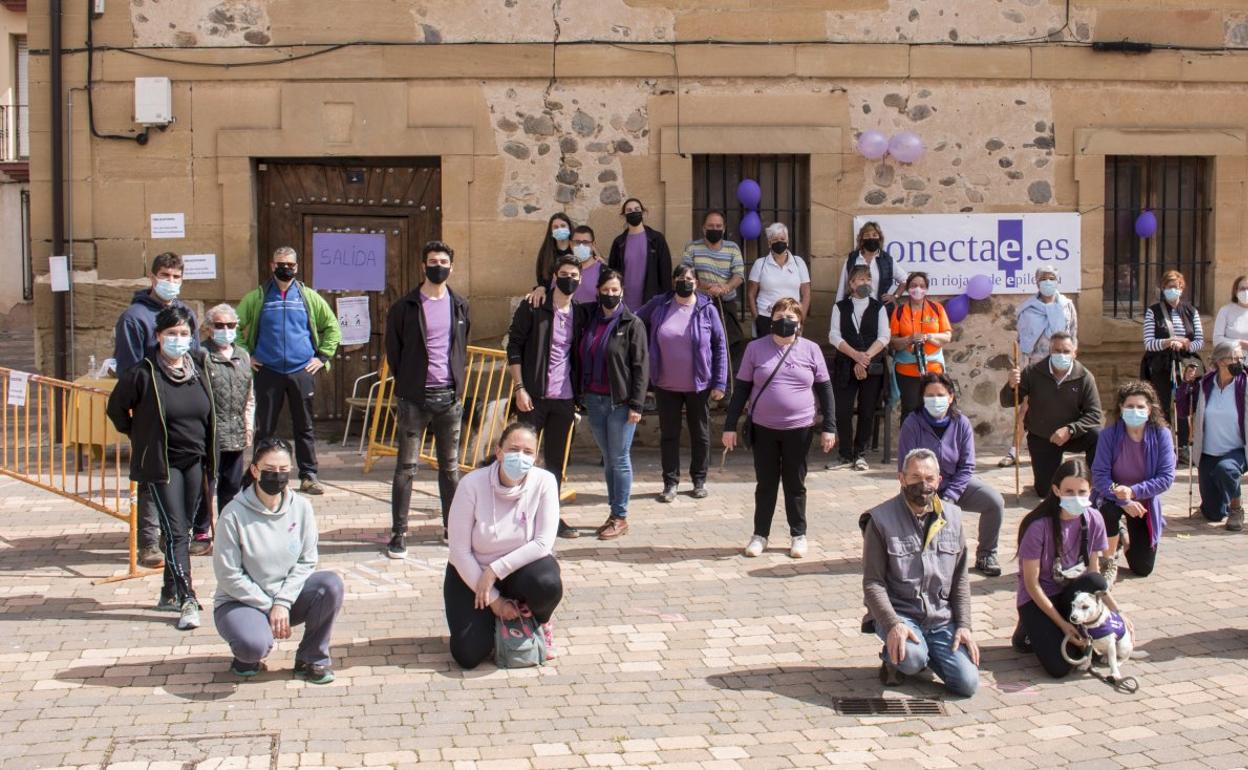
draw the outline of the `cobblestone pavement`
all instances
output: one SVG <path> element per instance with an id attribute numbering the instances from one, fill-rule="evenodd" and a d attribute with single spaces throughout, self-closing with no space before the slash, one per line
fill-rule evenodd
<path id="1" fill-rule="evenodd" d="M 811 471 L 810 483 L 811 554 L 803 562 L 789 559 L 781 514 L 769 552 L 754 560 L 739 555 L 751 529 L 752 473 L 742 452 L 711 476 L 712 497 L 659 505 L 657 458 L 642 454 L 630 534 L 617 542 L 559 541 L 567 595 L 556 617 L 562 657 L 543 669 L 456 671 L 447 652 L 441 594 L 446 549 L 437 543 L 433 476 L 422 471 L 415 500 L 415 545 L 406 561 L 390 561 L 382 553 L 388 518 L 389 464 L 364 477 L 356 455 L 325 450 L 321 477 L 333 486 L 317 505 L 323 565 L 343 573 L 349 593 L 335 633 L 336 683 L 319 687 L 290 679 L 294 640 L 280 644 L 259 680 L 241 684 L 227 672 L 229 656 L 205 613 L 205 628 L 182 634 L 153 609 L 159 577 L 95 585 L 123 568 L 125 533 L 113 520 L 12 480 L 0 480 L 0 761 L 4 768 L 71 766 L 121 768 L 415 767 L 466 770 L 593 767 L 770 768 L 841 766 L 884 767 L 1241 767 L 1248 763 L 1248 537 L 1186 519 L 1186 484 L 1166 496 L 1169 523 L 1155 574 L 1146 580 L 1122 577 L 1116 592 L 1144 641 L 1126 670 L 1140 682 L 1138 694 L 1122 694 L 1083 674 L 1056 683 L 1008 646 L 1015 617 L 1013 543 L 1022 508 L 1011 505 L 1002 538 L 1004 577 L 973 576 L 974 620 L 984 659 L 981 691 L 969 700 L 942 700 L 939 687 L 923 681 L 884 693 L 877 681 L 877 641 L 858 632 L 861 613 L 859 512 L 897 491 L 891 472 Z M 840 713 L 841 698 L 937 698 L 946 715 L 854 716 Z M 589 464 L 573 468 L 579 499 L 565 514 L 578 525 L 597 525 L 606 515 L 600 470 Z M 981 467 L 1013 504 L 1013 476 L 985 455 Z M 209 558 L 193 560 L 199 595 L 213 595 Z"/>

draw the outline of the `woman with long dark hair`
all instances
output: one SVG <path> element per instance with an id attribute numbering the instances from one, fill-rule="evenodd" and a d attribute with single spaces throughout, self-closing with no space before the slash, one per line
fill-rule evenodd
<path id="1" fill-rule="evenodd" d="M 555 212 L 550 218 L 537 255 L 535 269 L 536 285 L 545 288 L 549 287 L 553 279 L 558 260 L 562 257 L 572 255 L 573 247 L 571 242 L 574 225 L 570 217 L 562 212 Z"/>
<path id="2" fill-rule="evenodd" d="M 629 310 L 635 311 L 656 295 L 672 289 L 671 281 L 672 259 L 664 234 L 643 223 L 648 211 L 639 199 L 634 197 L 622 202 L 620 214 L 627 224 L 625 230 L 614 239 L 609 253 L 608 266 L 622 276 L 623 302 Z"/>

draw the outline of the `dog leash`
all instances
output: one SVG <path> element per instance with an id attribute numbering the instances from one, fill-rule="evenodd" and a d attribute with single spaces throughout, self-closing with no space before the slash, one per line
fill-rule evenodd
<path id="1" fill-rule="evenodd" d="M 1086 665 L 1087 672 L 1100 681 L 1112 687 L 1115 691 L 1127 694 L 1135 694 L 1139 688 L 1138 681 L 1133 677 L 1124 677 L 1120 679 L 1098 673 L 1092 665 L 1093 650 L 1090 644 L 1085 647 L 1087 651 L 1085 655 L 1079 658 L 1071 658 L 1067 652 L 1067 644 L 1073 644 L 1080 639 L 1086 642 L 1091 642 L 1090 637 L 1081 628 L 1078 639 L 1067 634 L 1064 638 L 1060 648 L 1061 657 L 1074 668 L 1082 668 Z"/>

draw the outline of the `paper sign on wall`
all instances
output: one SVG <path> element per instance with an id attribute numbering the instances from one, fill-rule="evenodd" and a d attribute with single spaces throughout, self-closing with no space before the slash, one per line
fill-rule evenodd
<path id="1" fill-rule="evenodd" d="M 150 215 L 151 239 L 176 239 L 185 237 L 185 213 L 156 213 Z"/>
<path id="2" fill-rule="evenodd" d="M 353 290 L 376 291 L 384 290 L 386 281 L 386 236 L 382 233 L 343 233 L 322 232 L 313 234 L 312 248 L 313 254 L 313 288 L 320 290 Z"/>
<path id="3" fill-rule="evenodd" d="M 17 371 L 11 371 L 9 376 L 7 406 L 23 407 L 26 403 L 27 388 L 30 375 L 29 373 Z"/>
<path id="4" fill-rule="evenodd" d="M 183 274 L 184 280 L 205 280 L 217 278 L 216 259 L 216 254 L 192 254 L 183 256 L 184 269 Z"/>
<path id="5" fill-rule="evenodd" d="M 49 256 L 50 287 L 52 292 L 68 292 L 70 287 L 69 283 L 68 260 L 67 256 Z"/>
<path id="6" fill-rule="evenodd" d="M 355 345 L 368 343 L 371 335 L 371 321 L 369 313 L 369 298 L 365 296 L 351 296 L 337 298 L 337 314 L 342 336 L 341 345 Z"/>

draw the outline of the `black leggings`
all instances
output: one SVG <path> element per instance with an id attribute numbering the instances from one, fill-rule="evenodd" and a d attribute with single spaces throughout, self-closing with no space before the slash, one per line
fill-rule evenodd
<path id="1" fill-rule="evenodd" d="M 162 595 L 173 598 L 180 605 L 188 599 L 196 599 L 192 583 L 189 553 L 189 540 L 192 522 L 205 486 L 202 458 L 197 458 L 192 461 L 169 467 L 167 483 L 149 483 L 149 491 L 153 498 L 164 543 L 164 580 Z"/>
<path id="2" fill-rule="evenodd" d="M 479 610 L 474 608 L 475 588 L 467 585 L 453 565 L 448 564 L 444 582 L 444 604 L 450 635 L 450 650 L 453 658 L 463 669 L 473 669 L 486 659 L 494 650 L 495 616 L 489 607 Z M 562 598 L 563 590 L 559 565 L 553 556 L 546 556 L 517 570 L 496 584 L 501 596 L 525 604 L 539 623 L 548 622 Z"/>
<path id="3" fill-rule="evenodd" d="M 769 538 L 779 487 L 783 484 L 786 513 L 791 537 L 804 536 L 806 532 L 806 492 L 807 458 L 813 435 L 814 428 L 803 428 L 776 430 L 754 424 L 752 452 L 756 476 L 754 534 L 764 538 Z"/>
<path id="4" fill-rule="evenodd" d="M 1032 600 L 1018 608 L 1020 622 L 1029 639 L 1033 651 L 1047 673 L 1054 678 L 1061 678 L 1067 675 L 1072 667 L 1061 655 L 1061 646 L 1064 642 L 1064 633 Z M 1090 569 L 1085 574 L 1066 585 L 1062 592 L 1049 598 L 1060 617 L 1068 619 L 1074 594 L 1081 591 L 1094 593 L 1108 591 L 1108 585 L 1100 573 Z M 1068 650 L 1072 658 L 1081 657 L 1083 653 L 1077 647 Z"/>
<path id="5" fill-rule="evenodd" d="M 1120 506 L 1107 499 L 1101 502 L 1099 508 L 1105 523 L 1107 535 L 1113 537 L 1120 535 L 1122 524 L 1126 526 L 1129 544 L 1125 551 L 1126 562 L 1132 573 L 1140 577 L 1147 577 L 1154 569 L 1157 550 L 1151 546 L 1146 513 L 1144 517 L 1137 518 L 1126 515 Z"/>

